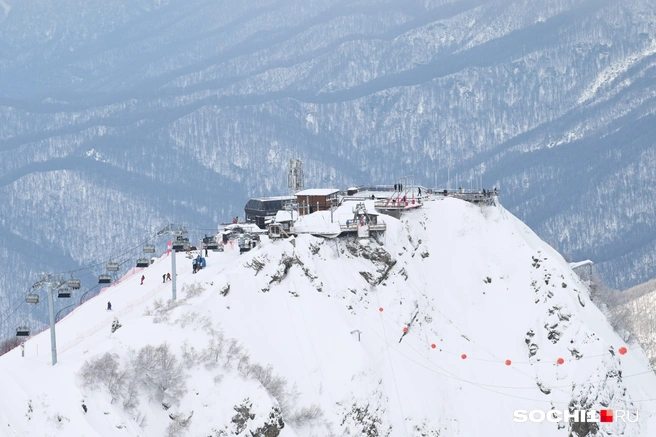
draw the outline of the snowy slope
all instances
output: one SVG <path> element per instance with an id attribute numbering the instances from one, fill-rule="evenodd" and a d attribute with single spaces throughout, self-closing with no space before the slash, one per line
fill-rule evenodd
<path id="1" fill-rule="evenodd" d="M 652 367 L 656 367 L 656 280 L 652 280 L 631 288 L 622 292 L 618 297 L 619 303 L 611 309 L 614 317 L 618 319 L 618 324 L 623 327 L 632 335 L 645 351 L 650 360 Z"/>
<path id="2" fill-rule="evenodd" d="M 59 363 L 51 367 L 48 331 L 28 340 L 23 359 L 19 348 L 0 358 L 0 429 L 9 436 L 157 436 L 168 435 L 211 436 L 252 435 L 281 436 L 569 436 L 570 424 L 512 422 L 514 409 L 586 408 L 639 409 L 638 424 L 602 423 L 596 435 L 650 436 L 655 433 L 656 380 L 640 347 L 629 344 L 626 356 L 616 353 L 623 343 L 590 300 L 587 291 L 562 258 L 527 227 L 501 207 L 480 207 L 450 198 L 431 202 L 398 220 L 383 216 L 389 228 L 382 241 L 326 240 L 302 234 L 293 241 L 263 241 L 260 247 L 239 257 L 237 249 L 209 255 L 207 269 L 192 275 L 190 261 L 178 253 L 178 301 L 170 305 L 171 285 L 161 283 L 162 274 L 171 270 L 168 256 L 143 271 L 147 281 L 139 286 L 140 271 L 107 289 L 57 324 Z M 110 329 L 114 316 L 123 324 L 114 334 Z M 114 313 L 104 311 L 108 300 L 113 303 Z"/>

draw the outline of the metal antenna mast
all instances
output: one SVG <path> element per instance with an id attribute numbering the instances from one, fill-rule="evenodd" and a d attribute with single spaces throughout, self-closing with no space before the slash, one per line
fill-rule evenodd
<path id="1" fill-rule="evenodd" d="M 288 175 L 288 186 L 293 196 L 297 192 L 303 190 L 304 186 L 304 179 L 303 164 L 302 160 L 298 159 L 290 159 L 290 169 Z"/>

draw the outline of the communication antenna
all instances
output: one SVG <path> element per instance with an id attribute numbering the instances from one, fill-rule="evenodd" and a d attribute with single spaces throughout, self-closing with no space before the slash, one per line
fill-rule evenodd
<path id="1" fill-rule="evenodd" d="M 298 159 L 289 159 L 290 167 L 288 175 L 288 187 L 294 196 L 296 192 L 303 190 L 304 186 L 304 179 L 303 164 L 302 160 Z"/>

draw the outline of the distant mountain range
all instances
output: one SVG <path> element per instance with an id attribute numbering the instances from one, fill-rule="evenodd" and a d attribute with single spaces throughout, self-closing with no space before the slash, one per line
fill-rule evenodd
<path id="1" fill-rule="evenodd" d="M 236 215 L 243 215 L 243 206 L 251 195 L 285 194 L 288 158 L 303 158 L 308 187 L 345 187 L 358 184 L 393 183 L 398 176 L 413 174 L 417 183 L 432 187 L 499 187 L 501 202 L 551 244 L 574 259 L 592 259 L 610 287 L 625 288 L 656 276 L 656 196 L 652 185 L 656 179 L 656 80 L 656 1 L 612 1 L 444 1 L 416 0 L 312 1 L 109 0 L 105 1 L 1 0 L 0 5 L 0 292 L 0 313 L 5 314 L 35 280 L 35 272 L 69 270 L 108 259 L 170 222 L 187 224 L 196 238 Z M 102 263 L 81 279 L 91 288 Z"/>

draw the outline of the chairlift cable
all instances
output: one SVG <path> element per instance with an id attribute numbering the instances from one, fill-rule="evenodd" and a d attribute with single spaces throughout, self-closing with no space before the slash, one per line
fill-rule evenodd
<path id="1" fill-rule="evenodd" d="M 9 321 L 14 314 L 21 308 L 23 304 L 28 304 L 25 300 L 32 290 L 33 286 L 26 292 L 25 292 L 23 296 L 18 298 L 10 307 L 10 309 L 14 307 L 18 301 L 18 304 L 8 315 L 3 317 L 3 325 L 9 323 Z M 38 306 L 38 303 L 34 304 Z M 0 338 L 1 341 L 3 339 L 1 338 Z"/>
<path id="2" fill-rule="evenodd" d="M 81 271 L 90 270 L 95 267 L 97 267 L 112 261 L 112 259 L 121 257 L 127 254 L 141 246 L 156 238 L 156 235 L 152 235 L 147 238 L 139 243 L 117 254 L 114 254 L 109 257 L 109 259 L 103 260 L 96 263 L 87 265 L 76 269 L 62 272 L 57 272 L 57 274 L 70 274 L 75 273 Z"/>

